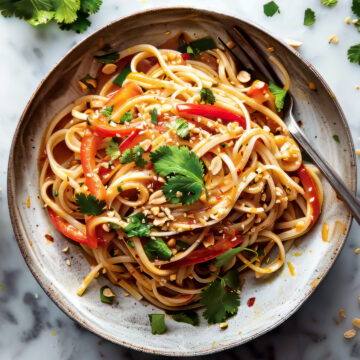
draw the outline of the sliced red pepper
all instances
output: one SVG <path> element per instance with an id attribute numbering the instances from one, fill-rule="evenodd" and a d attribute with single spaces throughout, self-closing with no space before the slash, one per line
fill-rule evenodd
<path id="1" fill-rule="evenodd" d="M 213 259 L 230 249 L 243 242 L 243 240 L 239 235 L 234 237 L 227 237 L 224 239 L 219 240 L 212 246 L 205 248 L 198 249 L 194 251 L 190 254 L 181 260 L 168 263 L 162 266 L 162 268 L 167 269 L 179 268 L 186 266 L 205 262 Z"/>
<path id="2" fill-rule="evenodd" d="M 122 152 L 126 150 L 126 149 L 131 148 L 135 146 L 136 138 L 137 137 L 140 130 L 138 129 L 133 129 L 132 133 L 123 141 L 119 147 L 121 153 Z"/>
<path id="3" fill-rule="evenodd" d="M 99 146 L 102 142 L 102 138 L 93 134 L 87 130 L 83 138 L 81 143 L 80 154 L 81 162 L 83 170 L 85 177 L 85 183 L 89 190 L 91 194 L 101 200 L 105 199 L 106 194 L 106 190 L 99 176 L 94 171 L 96 165 L 95 160 L 95 156 Z"/>
<path id="4" fill-rule="evenodd" d="M 114 127 L 105 125 L 95 125 L 91 127 L 97 135 L 101 137 L 114 137 L 119 136 L 121 137 L 130 135 L 133 131 L 139 131 L 135 128 L 128 128 L 124 126 L 118 126 Z"/>
<path id="5" fill-rule="evenodd" d="M 304 188 L 305 192 L 305 196 L 308 202 L 310 203 L 312 211 L 312 220 L 311 224 L 314 224 L 318 218 L 320 214 L 321 209 L 319 197 L 315 183 L 312 177 L 309 172 L 303 164 L 302 164 L 296 172 Z"/>
<path id="6" fill-rule="evenodd" d="M 60 216 L 53 210 L 48 206 L 47 209 L 51 220 L 56 228 L 64 235 L 72 240 L 77 242 L 80 243 L 87 244 L 87 237 L 85 233 L 74 226 Z"/>
<path id="7" fill-rule="evenodd" d="M 221 118 L 225 123 L 232 122 L 236 122 L 245 129 L 246 125 L 246 121 L 243 117 L 228 110 L 215 105 L 195 104 L 186 103 L 177 105 L 177 110 L 180 115 L 194 115 L 203 116 L 209 118 L 214 119 Z"/>
<path id="8" fill-rule="evenodd" d="M 191 57 L 189 53 L 182 53 L 181 56 L 183 59 L 184 60 L 189 60 Z"/>
<path id="9" fill-rule="evenodd" d="M 91 216 L 86 219 L 86 230 L 87 240 L 87 244 L 90 248 L 94 249 L 98 247 L 98 238 L 96 232 L 96 229 L 94 229 L 95 231 L 92 231 L 90 225 L 92 221 L 95 217 L 93 216 Z"/>

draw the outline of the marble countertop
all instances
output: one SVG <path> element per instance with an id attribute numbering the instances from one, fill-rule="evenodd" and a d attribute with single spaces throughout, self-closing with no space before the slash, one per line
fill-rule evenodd
<path id="1" fill-rule="evenodd" d="M 130 2 L 123 0 L 105 0 L 100 12 L 92 17 L 92 27 L 84 34 L 80 35 L 58 31 L 57 26 L 49 26 L 36 30 L 22 20 L 0 18 L 0 133 L 2 138 L 0 145 L 0 228 L 0 359 L 67 359 L 154 359 L 159 357 L 139 353 L 107 342 L 80 327 L 59 310 L 45 294 L 30 273 L 18 249 L 11 226 L 8 212 L 6 194 L 6 168 L 12 136 L 25 105 L 43 77 L 68 50 L 83 38 L 111 21 L 134 12 L 162 6 L 192 6 L 214 10 L 248 18 L 267 28 L 280 37 L 300 40 L 305 42 L 300 51 L 322 74 L 339 100 L 349 122 L 356 148 L 360 148 L 360 90 L 356 90 L 356 85 L 360 85 L 360 66 L 348 63 L 345 52 L 349 46 L 360 42 L 360 35 L 353 25 L 346 25 L 344 19 L 351 14 L 351 0 L 342 0 L 332 9 L 320 5 L 320 0 L 276 0 L 282 12 L 269 19 L 263 14 L 262 5 L 267 1 L 253 0 L 224 0 L 220 1 L 206 0 L 134 0 Z M 343 336 L 344 331 L 350 329 L 352 319 L 360 316 L 360 306 L 358 298 L 360 294 L 360 255 L 354 253 L 355 248 L 360 247 L 360 229 L 357 224 L 353 224 L 347 243 L 330 272 L 311 297 L 296 314 L 275 330 L 246 345 L 208 357 L 212 359 L 274 359 L 278 360 L 323 359 L 360 359 L 360 335 L 347 342 Z M 303 26 L 303 12 L 308 7 L 314 8 L 318 20 L 311 28 Z M 327 43 L 333 33 L 340 39 L 337 45 Z M 347 319 L 341 319 L 339 315 L 339 309 L 344 309 Z"/>

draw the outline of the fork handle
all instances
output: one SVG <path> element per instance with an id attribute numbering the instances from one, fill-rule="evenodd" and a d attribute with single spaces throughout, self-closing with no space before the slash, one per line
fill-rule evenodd
<path id="1" fill-rule="evenodd" d="M 290 121 L 289 128 L 291 133 L 295 139 L 308 154 L 318 167 L 321 172 L 332 186 L 338 195 L 340 195 L 343 200 L 346 204 L 350 210 L 353 216 L 356 220 L 359 225 L 360 223 L 360 201 L 349 189 L 335 171 L 329 164 L 313 147 L 308 139 L 301 131 L 295 121 Z"/>

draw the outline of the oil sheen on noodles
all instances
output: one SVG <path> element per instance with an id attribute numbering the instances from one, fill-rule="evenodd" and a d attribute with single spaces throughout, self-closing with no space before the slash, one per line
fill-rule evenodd
<path id="1" fill-rule="evenodd" d="M 159 49 L 149 44 L 141 44 L 119 52 L 118 70 L 129 61 L 131 70 L 121 87 L 112 84 L 116 75 L 108 76 L 97 93 L 80 97 L 60 111 L 50 122 L 44 135 L 45 151 L 41 164 L 40 185 L 41 196 L 55 225 L 64 235 L 80 244 L 91 266 L 91 270 L 77 291 L 81 296 L 92 280 L 100 274 L 105 274 L 112 283 L 120 286 L 137 299 L 145 299 L 163 309 L 187 309 L 199 307 L 200 291 L 217 277 L 230 269 L 249 270 L 259 277 L 278 271 L 284 264 L 286 253 L 295 239 L 309 231 L 319 215 L 322 201 L 322 189 L 321 184 L 311 166 L 304 166 L 299 147 L 289 135 L 268 85 L 255 79 L 245 79 L 229 54 L 219 49 L 209 50 L 191 58 L 175 50 Z M 164 147 L 189 150 L 203 166 L 203 192 L 195 201 L 186 203 L 164 195 L 162 188 L 176 173 L 165 176 L 160 176 L 151 160 L 151 154 Z M 92 195 L 103 204 L 103 211 L 98 215 L 90 215 L 79 211 L 78 194 Z M 145 236 L 128 236 L 127 227 L 132 215 L 143 213 L 140 223 L 148 225 L 149 233 Z M 170 254 L 166 260 L 158 256 L 149 257 L 146 251 L 146 243 L 160 238 Z M 239 252 L 225 266 L 216 267 L 214 258 L 235 245 L 254 250 Z M 143 150 L 141 157 L 143 163 L 138 166 L 131 157 L 129 162 L 119 161 L 127 149 L 130 153 L 138 144 Z M 182 119 L 189 132 L 188 136 L 180 136 L 175 124 L 177 119 Z M 112 159 L 107 148 L 111 140 L 115 146 L 115 154 Z M 215 97 L 215 102 L 206 99 L 207 92 L 209 88 Z M 286 81 L 285 90 L 289 87 L 288 74 L 280 67 Z M 130 116 L 131 121 L 123 121 L 125 116 Z M 121 150 L 116 156 L 116 143 Z M 177 196 L 180 200 L 184 194 L 177 192 Z"/>

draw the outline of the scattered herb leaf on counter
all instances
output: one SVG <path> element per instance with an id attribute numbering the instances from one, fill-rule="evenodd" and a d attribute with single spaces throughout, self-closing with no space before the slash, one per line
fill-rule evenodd
<path id="1" fill-rule="evenodd" d="M 311 8 L 307 8 L 305 11 L 304 16 L 304 25 L 309 26 L 313 25 L 314 24 L 316 19 L 315 14 L 315 13 Z"/>
<path id="2" fill-rule="evenodd" d="M 143 246 L 145 252 L 150 261 L 154 261 L 156 259 L 164 260 L 168 260 L 172 257 L 172 253 L 168 246 L 167 245 L 163 240 L 162 238 L 157 238 L 153 239 L 149 238 Z"/>
<path id="3" fill-rule="evenodd" d="M 360 17 L 360 0 L 354 0 L 352 1 L 352 5 L 351 9 L 355 15 L 358 15 L 356 16 Z"/>
<path id="4" fill-rule="evenodd" d="M 129 63 L 125 65 L 125 66 L 116 77 L 113 81 L 113 83 L 119 85 L 121 88 L 123 84 L 123 83 L 128 75 L 130 73 L 131 73 L 130 63 Z"/>
<path id="5" fill-rule="evenodd" d="M 106 154 L 110 156 L 111 160 L 114 160 L 120 157 L 120 153 L 121 155 L 119 148 L 118 138 L 114 137 L 116 138 L 111 138 L 108 142 L 108 144 L 106 148 L 105 149 Z"/>
<path id="6" fill-rule="evenodd" d="M 96 216 L 101 214 L 104 212 L 104 208 L 106 204 L 105 200 L 100 200 L 91 194 L 87 196 L 83 193 L 79 193 L 75 195 L 76 201 L 79 207 L 79 212 L 83 214 L 91 216 L 92 215 Z"/>
<path id="7" fill-rule="evenodd" d="M 321 0 L 321 4 L 327 6 L 327 7 L 331 7 L 335 6 L 338 2 L 338 0 Z"/>
<path id="8" fill-rule="evenodd" d="M 149 318 L 151 326 L 151 330 L 153 335 L 165 333 L 167 329 L 165 323 L 165 315 L 163 314 L 149 314 Z"/>
<path id="9" fill-rule="evenodd" d="M 336 135 L 333 135 L 333 139 L 337 142 L 340 143 L 340 139 L 338 135 L 334 134 Z"/>
<path id="10" fill-rule="evenodd" d="M 279 112 L 283 109 L 284 105 L 284 102 L 286 97 L 287 91 L 280 87 L 270 82 L 269 85 L 269 89 L 271 93 L 275 96 L 275 104 L 278 112 Z"/>
<path id="11" fill-rule="evenodd" d="M 17 0 L 0 0 L 0 12 L 5 17 L 10 17 L 15 16 L 26 21 L 34 26 L 45 24 L 53 20 L 57 22 L 61 30 L 69 30 L 81 33 L 85 31 L 91 24 L 88 17 L 98 11 L 102 3 L 102 0 L 35 0 L 31 1 Z"/>
<path id="12" fill-rule="evenodd" d="M 360 43 L 352 46 L 348 49 L 347 54 L 349 61 L 353 63 L 358 63 L 360 66 Z"/>
<path id="13" fill-rule="evenodd" d="M 214 105 L 215 101 L 216 101 L 215 96 L 211 89 L 207 88 L 202 88 L 200 91 L 200 103 L 211 104 L 209 105 Z"/>
<path id="14" fill-rule="evenodd" d="M 153 225 L 148 223 L 148 219 L 147 218 L 143 213 L 139 212 L 139 213 L 129 216 L 129 221 L 128 225 L 124 228 L 124 230 L 127 234 L 128 237 L 132 237 L 135 236 L 140 237 L 144 237 L 149 235 L 153 226 Z"/>
<path id="15" fill-rule="evenodd" d="M 264 14 L 269 17 L 272 17 L 276 12 L 280 13 L 279 6 L 273 1 L 271 1 L 263 5 L 264 10 Z"/>

